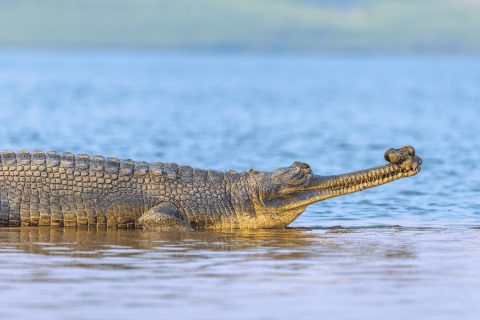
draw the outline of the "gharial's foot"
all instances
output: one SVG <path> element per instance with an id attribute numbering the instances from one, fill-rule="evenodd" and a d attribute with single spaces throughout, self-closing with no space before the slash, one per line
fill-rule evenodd
<path id="1" fill-rule="evenodd" d="M 395 149 L 391 148 L 386 151 L 384 156 L 386 161 L 390 162 L 390 163 L 404 174 L 404 176 L 411 176 L 416 174 L 421 171 L 422 159 L 415 155 L 415 149 L 411 146 L 407 145 L 399 149 Z"/>
<path id="2" fill-rule="evenodd" d="M 177 209 L 167 204 L 162 204 L 154 207 L 145 212 L 140 218 L 139 221 L 140 225 L 145 229 L 153 229 L 161 231 L 196 231 L 184 221 L 176 217 L 177 213 Z"/>

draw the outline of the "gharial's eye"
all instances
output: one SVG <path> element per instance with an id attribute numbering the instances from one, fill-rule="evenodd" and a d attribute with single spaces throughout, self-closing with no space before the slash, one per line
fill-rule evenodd
<path id="1" fill-rule="evenodd" d="M 303 163 L 298 167 L 302 170 L 309 170 L 310 168 L 311 167 L 307 164 Z"/>

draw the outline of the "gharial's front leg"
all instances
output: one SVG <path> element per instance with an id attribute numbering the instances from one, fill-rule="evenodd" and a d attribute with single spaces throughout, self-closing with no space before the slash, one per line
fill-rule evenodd
<path id="1" fill-rule="evenodd" d="M 139 222 L 141 226 L 145 229 L 154 229 L 162 231 L 196 231 L 184 221 L 176 217 L 179 214 L 178 209 L 168 204 L 161 204 L 152 208 L 147 211 L 140 217 Z"/>

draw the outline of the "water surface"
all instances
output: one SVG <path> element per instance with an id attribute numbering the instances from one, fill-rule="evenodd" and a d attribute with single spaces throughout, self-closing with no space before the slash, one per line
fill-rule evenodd
<path id="1" fill-rule="evenodd" d="M 0 139 L 3 149 L 49 150 L 79 152 L 149 161 L 175 162 L 202 168 L 246 170 L 272 170 L 298 160 L 309 164 L 315 173 L 326 175 L 349 172 L 383 164 L 383 154 L 387 148 L 412 144 L 424 162 L 420 174 L 387 185 L 311 205 L 287 230 L 200 232 L 186 234 L 145 232 L 141 230 L 113 230 L 18 228 L 0 228 L 0 318 L 27 318 L 34 314 L 39 318 L 78 319 L 116 318 L 177 319 L 285 319 L 294 317 L 344 319 L 476 319 L 480 310 L 479 238 L 480 148 L 478 122 L 480 118 L 480 59 L 471 58 L 392 57 L 184 54 L 141 52 L 61 52 L 4 50 L 0 54 Z"/>

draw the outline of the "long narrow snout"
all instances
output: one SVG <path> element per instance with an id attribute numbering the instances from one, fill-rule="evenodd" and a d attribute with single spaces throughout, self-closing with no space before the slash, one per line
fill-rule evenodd
<path id="1" fill-rule="evenodd" d="M 297 206 L 306 206 L 310 204 L 330 198 L 339 196 L 363 190 L 381 185 L 403 178 L 413 176 L 420 172 L 422 161 L 415 153 L 414 147 L 409 146 L 398 149 L 390 149 L 385 152 L 385 159 L 390 163 L 364 170 L 357 171 L 339 175 L 325 176 L 314 175 L 310 184 L 295 192 L 295 200 L 293 202 Z"/>

